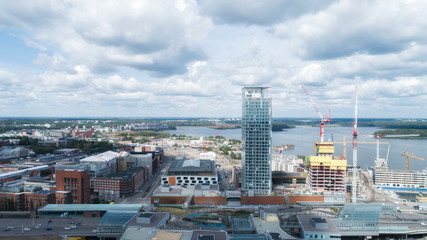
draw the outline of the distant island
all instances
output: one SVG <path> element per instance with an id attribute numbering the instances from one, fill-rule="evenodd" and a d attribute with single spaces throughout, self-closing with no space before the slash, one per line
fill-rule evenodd
<path id="1" fill-rule="evenodd" d="M 427 129 L 397 129 L 395 130 L 387 130 L 375 131 L 374 134 L 375 136 L 378 135 L 383 138 L 427 138 Z"/>
<path id="2" fill-rule="evenodd" d="M 209 128 L 220 130 L 232 129 L 236 129 L 241 128 L 241 125 L 237 124 L 233 124 L 221 123 L 222 124 L 217 124 L 214 126 L 206 126 Z"/>
<path id="3" fill-rule="evenodd" d="M 295 126 L 284 122 L 273 122 L 272 127 L 272 131 L 274 132 L 283 131 L 285 129 L 295 128 Z"/>

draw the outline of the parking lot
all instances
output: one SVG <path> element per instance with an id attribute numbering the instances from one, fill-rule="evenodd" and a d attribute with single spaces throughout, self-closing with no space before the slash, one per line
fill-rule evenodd
<path id="1" fill-rule="evenodd" d="M 40 218 L 28 219 L 4 218 L 0 219 L 0 237 L 36 236 L 56 236 L 60 235 L 75 236 L 95 236 L 96 232 L 97 226 L 101 218 L 66 217 L 68 218 Z"/>

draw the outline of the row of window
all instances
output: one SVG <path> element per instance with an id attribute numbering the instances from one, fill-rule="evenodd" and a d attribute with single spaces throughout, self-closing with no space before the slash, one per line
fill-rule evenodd
<path id="1" fill-rule="evenodd" d="M 177 177 L 178 182 L 180 180 L 202 180 L 202 177 Z M 217 179 L 215 177 L 211 177 L 210 181 L 211 180 L 213 181 Z M 209 180 L 209 178 L 208 177 L 204 177 L 203 180 Z M 167 181 L 167 178 L 162 178 L 163 181 Z"/>

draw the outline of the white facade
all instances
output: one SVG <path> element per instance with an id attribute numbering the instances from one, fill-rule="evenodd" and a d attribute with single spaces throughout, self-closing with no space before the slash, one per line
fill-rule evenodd
<path id="1" fill-rule="evenodd" d="M 421 172 L 417 171 L 395 170 L 376 170 L 374 178 L 375 180 L 375 185 L 381 187 L 385 187 L 408 188 L 426 188 L 427 184 L 427 171 L 425 170 Z"/>
<path id="2" fill-rule="evenodd" d="M 273 156 L 272 161 L 272 171 L 276 171 L 293 172 L 297 172 L 297 167 L 301 164 L 303 163 L 301 158 L 300 160 L 296 155 L 281 155 L 279 156 Z"/>
<path id="3" fill-rule="evenodd" d="M 202 175 L 204 176 L 196 175 L 175 176 L 169 176 L 163 175 L 161 181 L 162 184 L 171 184 L 174 180 L 176 184 L 172 184 L 172 185 L 183 186 L 194 186 L 198 184 L 218 184 L 218 179 L 217 175 Z"/>
<path id="4" fill-rule="evenodd" d="M 118 159 L 120 157 L 124 157 L 128 155 L 128 153 L 126 152 L 121 152 L 119 153 L 111 151 L 109 151 L 96 155 L 90 156 L 86 158 L 80 160 L 80 163 L 84 165 L 88 165 L 88 170 L 90 175 L 96 177 L 98 177 L 112 173 L 115 173 L 117 169 Z"/>
<path id="5" fill-rule="evenodd" d="M 211 152 L 204 152 L 200 153 L 200 159 L 204 159 L 214 161 L 216 160 L 216 154 L 217 153 L 213 152 L 209 151 Z"/>

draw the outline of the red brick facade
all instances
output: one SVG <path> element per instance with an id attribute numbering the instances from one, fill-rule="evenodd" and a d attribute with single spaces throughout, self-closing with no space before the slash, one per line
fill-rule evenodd
<path id="1" fill-rule="evenodd" d="M 158 199 L 158 204 L 183 204 L 185 202 L 186 198 L 185 196 L 183 197 L 152 197 L 151 200 L 151 204 L 154 204 L 156 199 Z"/>
<path id="2" fill-rule="evenodd" d="M 116 176 L 97 178 L 93 178 L 93 191 L 98 194 L 101 199 L 108 200 L 113 200 L 119 198 L 130 196 L 136 192 L 144 183 L 146 180 L 146 168 L 141 167 L 139 170 L 132 172 L 125 172 L 129 174 L 125 176 L 119 176 L 121 177 Z"/>
<path id="3" fill-rule="evenodd" d="M 297 196 L 299 195 L 292 195 L 294 196 L 289 196 L 290 202 L 290 204 L 295 204 L 299 202 L 323 202 L 324 200 L 324 199 L 323 195 L 316 195 L 318 196 L 312 195 L 303 195 Z"/>
<path id="4" fill-rule="evenodd" d="M 193 197 L 192 202 L 193 205 L 225 205 L 227 204 L 227 200 L 225 196 L 223 197 Z"/>
<path id="5" fill-rule="evenodd" d="M 285 200 L 284 196 L 253 196 L 255 197 L 242 196 L 241 199 L 241 205 L 282 205 L 286 203 Z"/>
<path id="6" fill-rule="evenodd" d="M 81 204 L 90 203 L 90 177 L 87 171 L 77 170 L 57 170 L 56 173 L 56 191 L 69 191 L 70 193 L 71 202 L 69 203 L 76 204 Z"/>
<path id="7" fill-rule="evenodd" d="M 0 210 L 5 211 L 21 211 L 23 210 L 24 202 L 24 194 L 22 193 L 0 192 Z"/>

